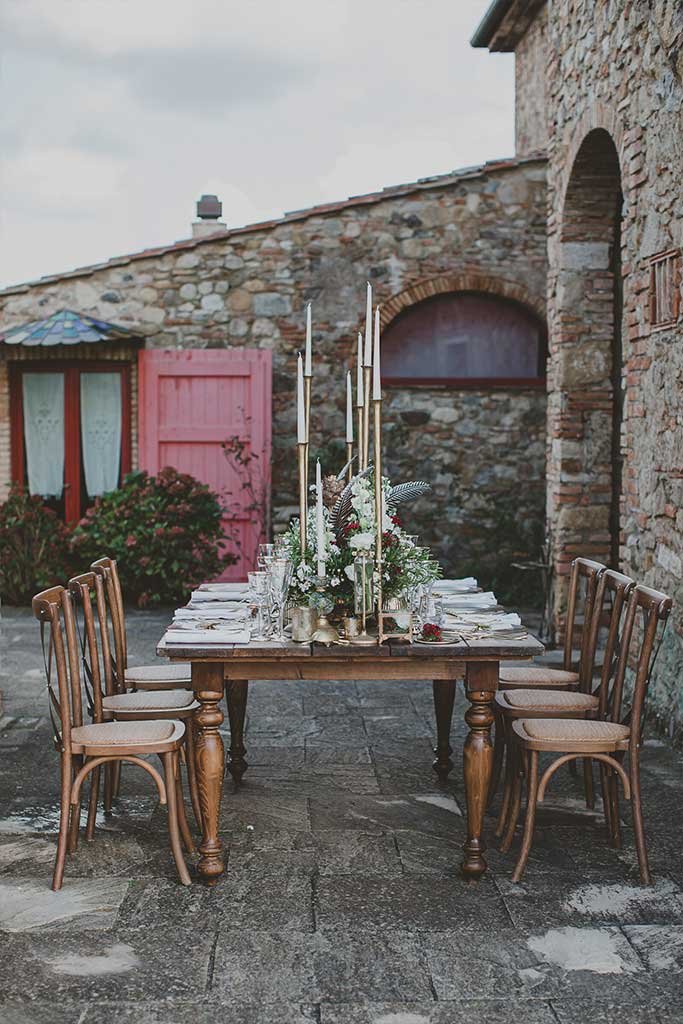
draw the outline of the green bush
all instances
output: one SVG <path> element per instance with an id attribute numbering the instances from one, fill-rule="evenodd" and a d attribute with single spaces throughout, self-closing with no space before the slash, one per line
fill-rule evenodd
<path id="1" fill-rule="evenodd" d="M 68 529 L 55 512 L 46 506 L 40 496 L 31 496 L 25 489 L 15 486 L 6 502 L 0 504 L 0 597 L 9 604 L 28 604 L 34 594 L 53 585 L 64 583 L 70 574 L 70 538 Z"/>
<path id="2" fill-rule="evenodd" d="M 119 489 L 102 497 L 89 509 L 74 531 L 72 539 L 73 558 L 84 571 L 93 560 L 106 555 L 116 559 L 125 598 L 141 607 L 177 603 L 187 598 L 190 590 L 202 581 L 216 577 L 226 566 L 235 562 L 235 557 L 223 550 L 223 511 L 217 495 L 191 476 L 167 467 L 154 477 L 142 471 L 129 474 Z"/>

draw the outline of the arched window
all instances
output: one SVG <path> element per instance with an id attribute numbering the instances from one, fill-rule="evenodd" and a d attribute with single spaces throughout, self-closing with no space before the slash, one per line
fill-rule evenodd
<path id="1" fill-rule="evenodd" d="M 387 327 L 382 338 L 382 365 L 384 382 L 389 385 L 434 384 L 464 387 L 491 386 L 542 386 L 545 375 L 546 341 L 544 325 L 534 313 L 515 301 L 490 294 L 475 292 L 452 292 L 438 295 L 418 303 L 402 312 Z"/>

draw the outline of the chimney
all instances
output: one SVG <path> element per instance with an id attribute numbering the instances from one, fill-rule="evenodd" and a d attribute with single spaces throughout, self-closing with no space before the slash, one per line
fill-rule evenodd
<path id="1" fill-rule="evenodd" d="M 227 231 L 227 225 L 220 218 L 222 214 L 222 204 L 216 195 L 209 195 L 203 194 L 196 206 L 198 220 L 192 224 L 192 237 L 196 238 Z"/>

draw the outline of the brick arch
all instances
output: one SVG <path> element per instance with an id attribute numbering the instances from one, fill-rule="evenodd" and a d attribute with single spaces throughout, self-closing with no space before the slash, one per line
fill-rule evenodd
<path id="1" fill-rule="evenodd" d="M 622 378 L 621 333 L 622 322 L 621 279 L 622 236 L 624 221 L 623 177 L 625 136 L 612 112 L 605 105 L 595 104 L 580 121 L 572 137 L 562 178 L 551 258 L 551 334 L 549 382 L 548 432 L 553 441 L 548 460 L 549 512 L 557 574 L 556 603 L 560 624 L 564 601 L 564 581 L 571 559 L 579 553 L 615 566 L 619 564 L 621 479 L 621 455 L 620 451 Z"/>
<path id="2" fill-rule="evenodd" d="M 484 293 L 513 300 L 533 311 L 545 325 L 546 317 L 545 301 L 541 297 L 531 294 L 522 284 L 496 276 L 482 273 L 476 270 L 445 274 L 416 282 L 393 296 L 381 305 L 381 324 L 383 330 L 404 310 L 422 301 L 441 294 L 464 291 Z"/>

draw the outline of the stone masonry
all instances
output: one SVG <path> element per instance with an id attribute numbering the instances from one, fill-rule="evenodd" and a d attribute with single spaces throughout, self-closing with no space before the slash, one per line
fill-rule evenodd
<path id="1" fill-rule="evenodd" d="M 315 366 L 312 442 L 332 469 L 342 463 L 346 367 L 355 359 L 356 330 L 364 327 L 365 280 L 370 275 L 386 326 L 406 306 L 444 291 L 475 290 L 508 297 L 524 303 L 544 319 L 545 259 L 545 160 L 534 158 L 487 165 L 288 215 L 284 219 L 195 239 L 7 290 L 0 295 L 0 323 L 7 328 L 67 307 L 135 328 L 151 347 L 265 347 L 273 351 L 273 485 L 276 529 L 287 521 L 296 504 L 291 454 L 295 436 L 294 379 L 296 355 L 303 345 L 304 302 L 313 299 Z M 419 474 L 434 484 L 436 499 L 415 510 L 415 528 L 435 544 L 450 571 L 473 570 L 503 593 L 511 559 L 538 543 L 543 521 L 545 397 L 539 390 L 467 391 L 414 387 L 387 393 L 387 466 L 398 481 Z M 7 490 L 7 412 L 0 421 L 0 490 Z M 0 415 L 7 401 L 0 355 Z"/>
<path id="2" fill-rule="evenodd" d="M 668 592 L 674 599 L 673 619 L 661 655 L 654 707 L 673 733 L 681 727 L 683 696 L 679 682 L 683 668 L 683 353 L 680 310 L 670 325 L 659 328 L 651 321 L 650 258 L 672 251 L 669 289 L 679 291 L 683 216 L 680 189 L 683 172 L 683 9 L 677 0 L 626 3 L 568 0 L 540 6 L 537 0 L 511 0 L 497 5 L 499 24 L 475 35 L 474 44 L 516 51 L 518 128 L 527 125 L 530 110 L 545 126 L 548 142 L 548 301 L 550 344 L 548 379 L 548 509 L 558 581 L 557 606 L 561 624 L 565 579 L 572 558 L 579 553 L 614 563 L 640 581 Z M 526 129 L 517 135 L 521 153 L 527 144 Z M 541 95 L 546 97 L 545 116 L 537 107 Z"/>

